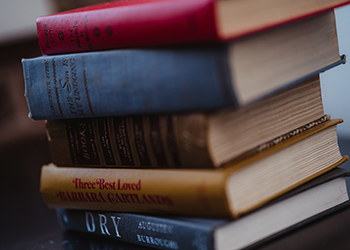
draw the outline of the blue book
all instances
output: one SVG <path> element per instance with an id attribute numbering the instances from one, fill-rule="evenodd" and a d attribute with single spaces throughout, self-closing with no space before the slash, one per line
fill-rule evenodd
<path id="1" fill-rule="evenodd" d="M 333 11 L 246 38 L 222 44 L 197 46 L 115 50 L 40 57 L 22 60 L 26 89 L 26 96 L 30 112 L 30 117 L 35 120 L 48 119 L 83 118 L 91 117 L 207 110 L 213 110 L 230 107 L 241 107 L 257 101 L 280 90 L 336 65 L 343 63 L 344 59 L 339 56 Z"/>

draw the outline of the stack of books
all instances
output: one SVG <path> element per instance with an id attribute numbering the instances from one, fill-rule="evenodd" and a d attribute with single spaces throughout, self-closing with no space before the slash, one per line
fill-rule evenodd
<path id="1" fill-rule="evenodd" d="M 350 2 L 343 0 L 320 2 L 302 0 L 292 1 L 151 0 L 147 1 L 116 1 L 37 18 L 39 42 L 44 56 L 23 60 L 26 94 L 31 119 L 45 120 L 53 164 L 42 166 L 41 181 L 41 193 L 48 206 L 55 208 L 62 226 L 66 229 L 101 235 L 119 240 L 162 249 L 240 249 L 258 244 L 348 204 L 349 200 L 344 178 L 349 174 L 337 167 L 349 158 L 341 155 L 337 144 L 336 125 L 343 121 L 324 114 L 321 96 L 319 73 L 344 63 L 346 58 L 339 55 L 334 13 L 334 8 Z"/>

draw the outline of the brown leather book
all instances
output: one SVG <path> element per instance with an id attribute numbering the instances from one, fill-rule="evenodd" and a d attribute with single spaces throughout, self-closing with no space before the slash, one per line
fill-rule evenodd
<path id="1" fill-rule="evenodd" d="M 248 152 L 254 152 L 264 144 L 298 128 L 305 129 L 326 120 L 324 114 L 319 77 L 315 76 L 249 106 L 234 110 L 230 109 L 209 113 L 197 113 L 150 116 L 137 116 L 111 117 L 88 119 L 49 120 L 46 125 L 53 163 L 59 166 L 118 167 L 133 168 L 211 168 L 220 167 Z"/>

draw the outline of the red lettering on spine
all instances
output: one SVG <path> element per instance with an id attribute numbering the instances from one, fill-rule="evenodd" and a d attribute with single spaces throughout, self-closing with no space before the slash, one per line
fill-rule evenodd
<path id="1" fill-rule="evenodd" d="M 129 203 L 133 203 L 129 201 L 128 198 L 129 195 L 127 194 L 121 194 L 121 198 L 125 201 L 123 202 Z"/>
<path id="2" fill-rule="evenodd" d="M 58 196 L 61 200 L 62 201 L 68 201 L 68 199 L 66 197 L 64 192 L 60 191 L 58 191 L 57 193 L 56 191 L 56 196 Z"/>
<path id="3" fill-rule="evenodd" d="M 170 196 L 154 195 L 144 194 L 140 196 L 138 194 L 128 193 L 107 193 L 105 198 L 101 192 L 97 193 L 91 192 L 78 192 L 70 191 L 72 192 L 57 191 L 56 196 L 63 202 L 88 202 L 95 203 L 108 202 L 114 204 L 120 203 L 143 204 L 155 205 L 174 206 L 174 203 Z"/>
<path id="4" fill-rule="evenodd" d="M 139 181 L 136 183 L 123 183 L 122 184 L 121 179 L 118 179 L 117 185 L 117 189 L 120 190 L 135 190 L 140 191 L 141 189 L 141 180 L 137 180 Z"/>
<path id="5" fill-rule="evenodd" d="M 86 197 L 86 200 L 89 202 L 93 202 L 93 201 L 88 192 L 85 193 Z"/>
<path id="6" fill-rule="evenodd" d="M 72 201 L 79 201 L 78 197 L 76 192 L 71 192 Z"/>
<path id="7" fill-rule="evenodd" d="M 84 197 L 84 193 L 80 192 L 78 192 L 79 200 L 82 202 L 86 202 L 86 199 Z"/>

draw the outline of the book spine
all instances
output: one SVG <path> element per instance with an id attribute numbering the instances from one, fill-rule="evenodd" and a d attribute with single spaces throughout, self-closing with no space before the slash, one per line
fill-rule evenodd
<path id="1" fill-rule="evenodd" d="M 324 12 L 349 3 L 349 0 L 338 0 L 331 3 L 324 2 L 307 4 L 299 3 L 301 11 L 286 11 L 285 15 L 280 13 L 271 19 L 249 22 L 244 27 L 237 25 L 236 29 L 228 34 L 219 30 L 220 26 L 219 14 L 221 9 L 228 10 L 226 3 L 222 8 L 219 1 L 211 0 L 197 0 L 193 1 L 183 0 L 146 0 L 144 1 L 116 1 L 59 13 L 53 15 L 38 17 L 37 22 L 37 32 L 42 53 L 46 55 L 104 50 L 111 49 L 161 45 L 201 42 L 209 42 L 233 39 L 269 29 L 287 23 Z M 252 10 L 237 2 L 237 6 L 230 6 L 235 9 L 230 14 L 233 25 L 244 22 L 241 14 Z"/>
<path id="2" fill-rule="evenodd" d="M 208 146 L 206 114 L 193 114 L 191 115 L 114 117 L 108 117 L 79 119 L 47 120 L 46 127 L 53 164 L 60 166 L 118 167 L 157 168 L 214 168 L 213 162 L 210 157 Z M 324 115 L 318 119 L 272 139 L 245 152 L 229 162 L 239 162 L 249 157 L 300 133 L 329 120 L 331 115 Z"/>
<path id="3" fill-rule="evenodd" d="M 210 0 L 198 0 L 194 1 L 182 0 L 169 0 L 167 1 L 145 1 L 134 4 L 126 4 L 122 6 L 113 6 L 112 2 L 105 8 L 99 8 L 88 11 L 75 11 L 65 12 L 53 15 L 40 17 L 37 20 L 37 30 L 40 47 L 43 55 L 68 53 L 73 52 L 82 52 L 131 47 L 167 44 L 174 44 L 186 42 L 205 41 L 212 41 L 217 39 L 214 12 L 214 3 Z"/>
<path id="4" fill-rule="evenodd" d="M 190 115 L 148 116 L 128 116 L 75 119 L 47 120 L 46 127 L 51 152 L 52 162 L 59 166 L 123 167 L 144 168 L 180 168 L 184 167 L 191 168 L 212 168 L 214 167 L 209 154 L 207 140 L 206 115 L 202 114 L 194 114 Z M 200 156 L 200 159 L 193 157 L 195 155 Z"/>
<path id="5" fill-rule="evenodd" d="M 62 227 L 67 230 L 71 230 L 85 233 L 98 235 L 126 242 L 150 247 L 160 249 L 173 249 L 177 250 L 186 249 L 213 249 L 213 237 L 211 229 L 200 225 L 199 226 L 194 223 L 185 223 L 177 220 L 158 217 L 125 213 L 119 213 L 96 211 L 77 210 L 57 209 L 57 216 Z"/>
<path id="6" fill-rule="evenodd" d="M 71 54 L 56 56 L 45 56 L 32 59 L 26 59 L 22 60 L 26 89 L 26 96 L 31 117 L 36 120 L 49 119 L 84 118 L 99 116 L 110 116 L 197 110 L 207 110 L 237 105 L 232 86 L 228 68 L 226 47 L 224 46 L 206 48 L 159 49 L 149 50 L 120 50 Z"/>
<path id="7" fill-rule="evenodd" d="M 50 164 L 42 168 L 41 177 L 41 191 L 44 201 L 51 207 L 126 212 L 149 213 L 163 213 L 196 216 L 215 216 L 217 217 L 232 216 L 228 204 L 225 185 L 226 179 L 225 175 L 222 171 L 204 170 L 161 170 L 153 169 L 149 170 L 135 169 L 79 168 L 60 167 Z"/>

